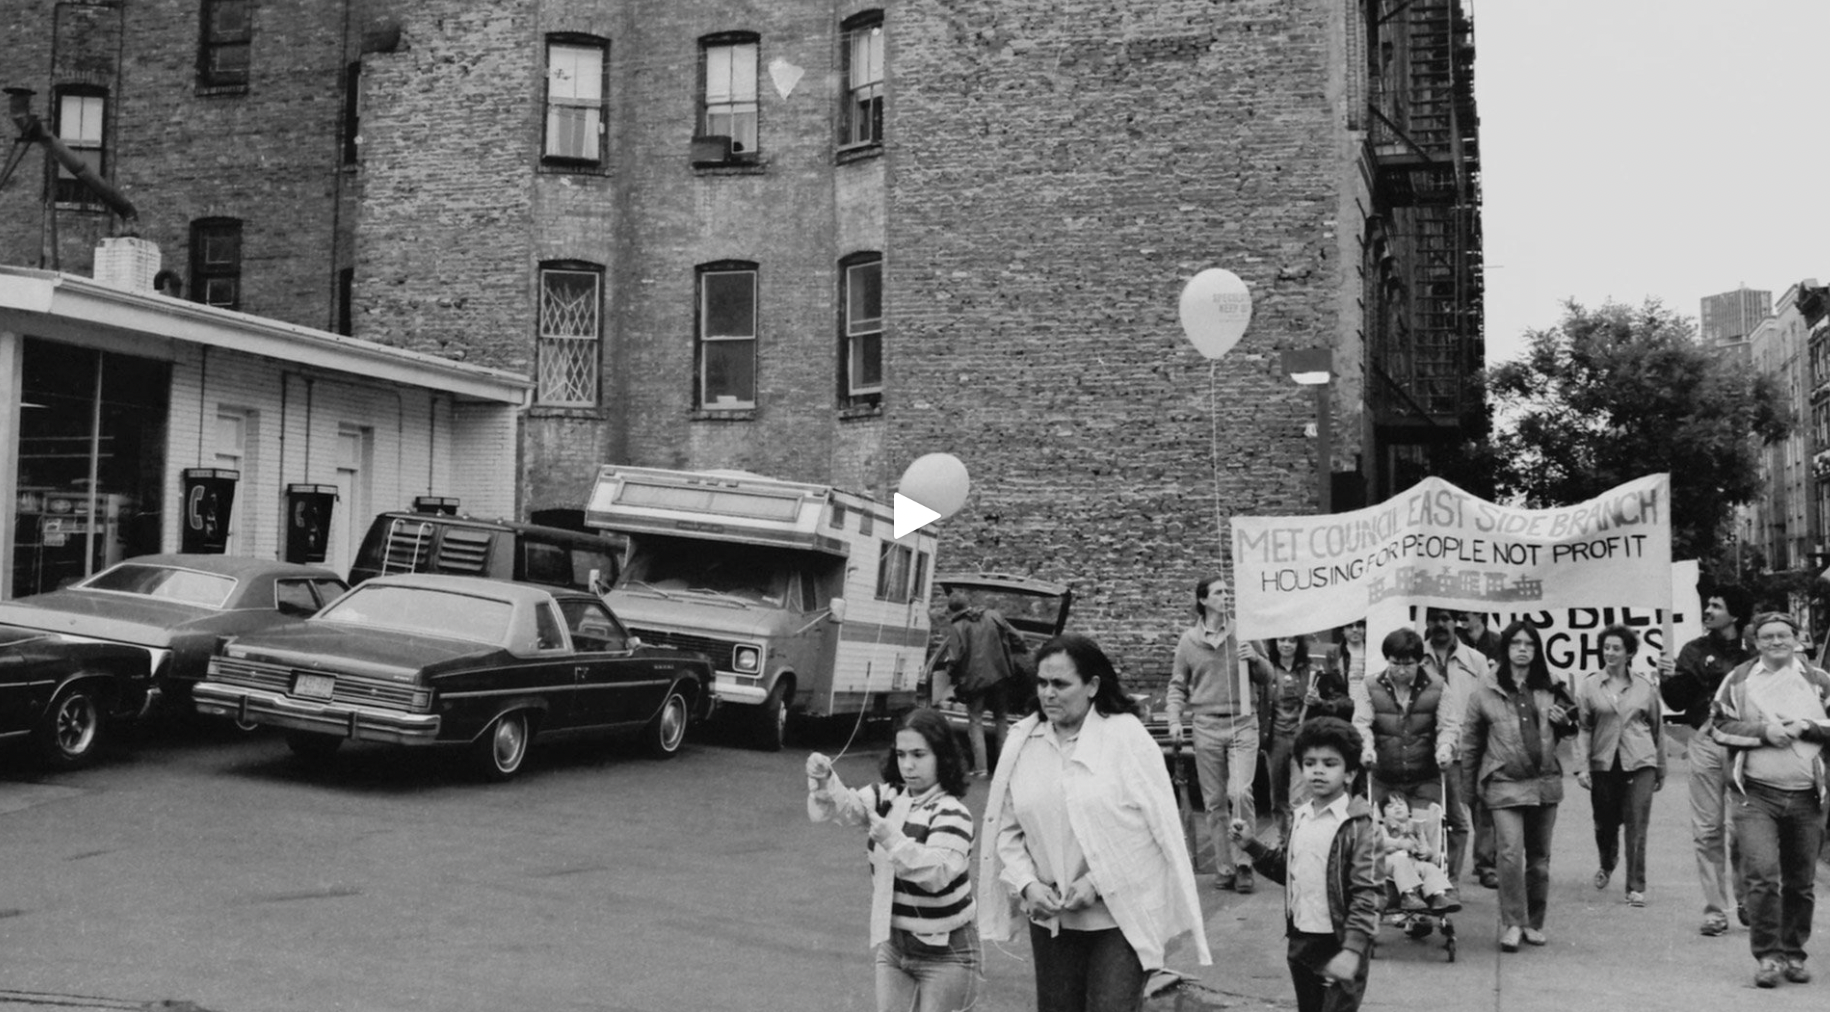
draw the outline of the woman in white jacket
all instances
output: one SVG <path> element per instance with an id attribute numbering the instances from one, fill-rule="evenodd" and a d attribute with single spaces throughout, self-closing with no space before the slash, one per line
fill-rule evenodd
<path id="1" fill-rule="evenodd" d="M 1200 963 L 1211 963 L 1193 872 L 1161 750 L 1139 721 L 1109 659 L 1091 638 L 1067 633 L 1048 642 L 1037 652 L 1039 713 L 1016 724 L 1004 745 L 988 799 L 979 883 L 980 934 L 997 940 L 1015 937 L 1019 909 L 1027 915 L 1036 976 L 1038 1012 L 1134 1012 L 1141 1007 L 1148 973 L 1164 966 L 1165 949 L 1177 937 L 1192 932 Z"/>

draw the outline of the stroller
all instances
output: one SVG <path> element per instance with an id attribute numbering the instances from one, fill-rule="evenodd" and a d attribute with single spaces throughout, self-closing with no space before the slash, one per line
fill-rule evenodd
<path id="1" fill-rule="evenodd" d="M 1449 963 L 1456 960 L 1457 944 L 1452 914 L 1461 909 L 1452 890 L 1443 891 L 1447 887 L 1444 808 L 1434 801 L 1411 811 L 1410 820 L 1416 847 L 1388 853 L 1384 844 L 1390 837 L 1383 808 L 1372 804 L 1371 776 L 1366 777 L 1367 799 L 1382 843 L 1377 864 L 1382 880 L 1383 908 L 1380 921 L 1400 928 L 1411 940 L 1422 940 L 1437 931 L 1441 934 Z M 1420 892 L 1432 892 L 1431 900 L 1421 899 Z M 1406 798 L 1407 807 L 1413 799 L 1404 795 L 1393 795 Z"/>

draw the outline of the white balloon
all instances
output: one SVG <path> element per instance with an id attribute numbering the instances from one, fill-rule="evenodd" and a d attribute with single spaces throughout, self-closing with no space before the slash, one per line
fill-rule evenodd
<path id="1" fill-rule="evenodd" d="M 929 453 L 913 461 L 903 473 L 897 491 L 945 517 L 949 517 L 963 507 L 969 491 L 969 479 L 966 467 L 957 457 L 947 453 Z"/>
<path id="2" fill-rule="evenodd" d="M 1218 268 L 1209 268 L 1198 273 L 1186 283 L 1180 298 L 1180 320 L 1187 338 L 1204 357 L 1217 360 L 1238 343 L 1246 330 L 1252 316 L 1252 300 L 1245 283 L 1230 271 Z"/>

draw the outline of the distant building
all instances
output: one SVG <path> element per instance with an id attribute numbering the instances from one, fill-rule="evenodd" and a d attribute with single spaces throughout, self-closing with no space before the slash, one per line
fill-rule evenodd
<path id="1" fill-rule="evenodd" d="M 1748 339 L 1755 329 L 1772 311 L 1772 293 L 1768 291 L 1749 289 L 1744 286 L 1734 291 L 1705 297 L 1701 301 L 1699 338 L 1704 347 L 1719 354 L 1731 353 L 1746 357 L 1748 350 Z"/>
<path id="2" fill-rule="evenodd" d="M 1813 278 L 1789 287 L 1773 306 L 1773 312 L 1749 334 L 1750 363 L 1757 372 L 1774 378 L 1796 423 L 1790 436 L 1761 450 L 1762 490 L 1751 506 L 1753 543 L 1764 553 L 1768 568 L 1775 572 L 1801 570 L 1813 565 L 1814 553 L 1821 552 L 1825 527 L 1819 510 L 1813 509 L 1819 495 L 1813 475 L 1815 451 L 1827 445 L 1818 430 L 1820 396 L 1815 395 L 1814 363 L 1824 352 L 1812 348 L 1808 338 L 1814 328 L 1807 320 L 1806 308 L 1821 306 L 1822 290 Z"/>

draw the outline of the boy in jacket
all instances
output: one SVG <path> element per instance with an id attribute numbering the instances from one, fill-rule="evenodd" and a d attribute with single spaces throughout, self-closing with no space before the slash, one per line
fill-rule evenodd
<path id="1" fill-rule="evenodd" d="M 1369 967 L 1368 950 L 1377 925 L 1381 889 L 1376 874 L 1378 833 L 1366 800 L 1348 795 L 1348 786 L 1360 770 L 1361 736 L 1350 724 L 1336 717 L 1318 717 L 1302 724 L 1293 747 L 1310 792 L 1310 802 L 1295 809 L 1289 836 L 1274 851 L 1250 836 L 1243 820 L 1234 820 L 1229 830 L 1233 841 L 1252 857 L 1259 873 L 1286 887 L 1286 934 L 1289 942 L 1288 961 L 1300 1012 L 1354 1012 L 1362 1004 Z"/>

